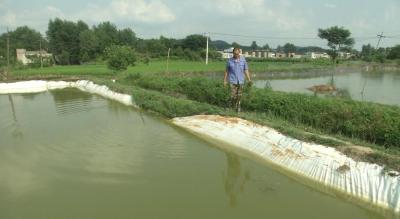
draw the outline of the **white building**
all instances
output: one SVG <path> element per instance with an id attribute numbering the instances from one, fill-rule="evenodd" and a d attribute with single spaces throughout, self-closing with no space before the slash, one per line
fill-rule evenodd
<path id="1" fill-rule="evenodd" d="M 19 61 L 24 65 L 26 65 L 32 63 L 32 60 L 28 58 L 33 56 L 45 58 L 51 58 L 52 56 L 52 54 L 50 53 L 46 53 L 48 52 L 44 50 L 40 51 L 26 51 L 26 49 L 16 49 L 17 61 Z"/>
<path id="2" fill-rule="evenodd" d="M 231 48 L 225 49 L 222 51 L 217 51 L 222 54 L 222 58 L 224 59 L 228 59 L 233 57 L 233 49 L 234 49 L 232 46 Z M 240 48 L 240 54 L 242 54 L 242 50 Z M 244 56 L 246 57 L 245 54 Z"/>
<path id="3" fill-rule="evenodd" d="M 306 57 L 313 59 L 316 59 L 325 58 L 329 59 L 331 57 L 326 53 L 322 53 L 312 52 L 308 52 L 307 54 L 306 52 Z"/>
<path id="4" fill-rule="evenodd" d="M 349 59 L 355 56 L 354 54 L 347 52 L 338 52 L 338 57 L 344 59 Z"/>

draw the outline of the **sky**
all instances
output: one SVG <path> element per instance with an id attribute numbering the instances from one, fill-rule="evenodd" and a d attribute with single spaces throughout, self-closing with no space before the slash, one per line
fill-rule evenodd
<path id="1" fill-rule="evenodd" d="M 131 28 L 141 38 L 157 38 L 162 35 L 166 37 L 183 38 L 190 34 L 198 34 L 209 33 L 212 40 L 224 40 L 230 43 L 237 42 L 243 45 L 250 45 L 253 40 L 261 46 L 267 43 L 273 47 L 289 42 L 299 46 L 317 46 L 326 47 L 326 42 L 317 38 L 318 28 L 325 28 L 336 25 L 349 29 L 356 41 L 355 49 L 360 49 L 361 45 L 370 43 L 375 46 L 378 41 L 377 34 L 383 32 L 387 37 L 382 40 L 381 46 L 392 46 L 400 44 L 400 0 L 257 0 L 137 0 L 62 0 L 0 0 L 0 33 L 6 32 L 7 27 L 11 30 L 19 26 L 26 25 L 43 33 L 47 30 L 48 21 L 57 17 L 73 21 L 82 20 L 90 25 L 94 25 L 104 21 L 110 21 L 120 28 Z"/>

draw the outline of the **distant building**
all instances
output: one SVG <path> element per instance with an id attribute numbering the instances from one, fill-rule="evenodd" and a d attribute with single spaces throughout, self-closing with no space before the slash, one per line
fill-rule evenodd
<path id="1" fill-rule="evenodd" d="M 338 57 L 344 59 L 349 59 L 355 57 L 355 54 L 354 54 L 347 52 L 338 52 Z"/>
<path id="2" fill-rule="evenodd" d="M 275 55 L 276 58 L 286 58 L 287 56 L 287 54 L 279 52 L 276 52 Z"/>
<path id="3" fill-rule="evenodd" d="M 44 59 L 48 59 L 52 57 L 52 54 L 44 50 L 38 51 L 26 51 L 26 49 L 16 49 L 17 61 L 19 61 L 24 65 L 26 65 L 34 62 L 30 59 L 28 58 L 33 57 L 40 57 L 40 56 Z"/>
<path id="4" fill-rule="evenodd" d="M 290 58 L 299 59 L 304 57 L 303 55 L 292 53 L 287 54 L 282 52 L 276 52 L 269 50 L 260 50 L 244 51 L 243 53 L 241 49 L 241 53 L 243 57 L 248 58 L 268 59 L 283 58 Z M 233 57 L 233 48 L 229 48 L 221 51 L 217 51 L 221 53 L 223 58 L 226 59 Z"/>
<path id="5" fill-rule="evenodd" d="M 225 49 L 221 51 L 217 51 L 222 54 L 222 58 L 224 59 L 228 59 L 233 57 L 233 49 L 234 49 L 232 46 L 231 48 Z M 242 54 L 242 50 L 240 48 L 240 54 Z"/>
<path id="6" fill-rule="evenodd" d="M 268 50 L 255 50 L 253 51 L 248 51 L 244 52 L 244 56 L 246 57 L 255 58 L 273 58 L 275 57 L 275 53 L 272 52 Z"/>
<path id="7" fill-rule="evenodd" d="M 306 52 L 306 57 L 308 58 L 315 59 L 319 59 L 324 58 L 328 59 L 331 57 L 326 53 L 322 53 L 312 52 L 308 52 L 307 54 Z"/>
<path id="8" fill-rule="evenodd" d="M 291 57 L 295 59 L 300 59 L 304 57 L 304 56 L 299 54 L 295 54 Z"/>

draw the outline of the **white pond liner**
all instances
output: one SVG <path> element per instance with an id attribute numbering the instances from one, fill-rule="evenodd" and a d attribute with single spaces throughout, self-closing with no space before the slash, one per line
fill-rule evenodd
<path id="1" fill-rule="evenodd" d="M 107 86 L 94 84 L 93 82 L 85 80 L 80 80 L 75 82 L 55 81 L 48 81 L 36 80 L 34 81 L 26 81 L 11 83 L 0 83 L 0 94 L 17 93 L 32 93 L 43 92 L 49 90 L 61 89 L 68 88 L 77 88 L 80 90 L 102 96 L 106 98 L 112 99 L 126 105 L 132 106 L 134 105 L 132 100 L 131 95 L 121 94 L 110 90 Z"/>
<path id="2" fill-rule="evenodd" d="M 217 116 L 201 115 L 188 117 L 175 118 L 171 121 L 176 125 L 189 130 L 197 134 L 226 143 L 240 149 L 245 150 L 254 154 L 260 158 L 273 163 L 289 171 L 307 178 L 354 197 L 362 199 L 377 206 L 393 210 L 398 213 L 400 210 L 400 178 L 397 176 L 391 176 L 383 171 L 383 167 L 376 164 L 355 161 L 333 148 L 311 143 L 303 142 L 286 136 L 271 128 L 253 123 L 242 119 Z M 398 175 L 397 171 L 392 173 Z"/>
<path id="3" fill-rule="evenodd" d="M 175 118 L 171 122 L 178 126 L 200 135 L 226 143 L 231 146 L 247 151 L 266 161 L 271 162 L 292 172 L 357 198 L 363 199 L 369 203 L 392 210 L 398 213 L 400 212 L 400 177 L 386 174 L 383 167 L 376 164 L 355 161 L 333 148 L 297 140 L 286 136 L 269 127 L 259 125 L 242 119 L 217 116 L 198 115 L 189 117 Z M 0 94 L 19 93 L 33 93 L 66 88 L 77 88 L 83 91 L 99 95 L 119 102 L 129 106 L 135 106 L 131 96 L 114 92 L 105 86 L 97 85 L 90 81 L 82 80 L 74 82 L 54 81 L 27 81 L 11 83 L 0 83 Z"/>

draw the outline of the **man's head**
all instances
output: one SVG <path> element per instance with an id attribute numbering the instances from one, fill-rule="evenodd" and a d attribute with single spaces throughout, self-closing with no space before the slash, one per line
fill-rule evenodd
<path id="1" fill-rule="evenodd" d="M 233 50 L 233 54 L 234 58 L 239 58 L 240 56 L 240 48 L 239 47 L 235 47 Z"/>

